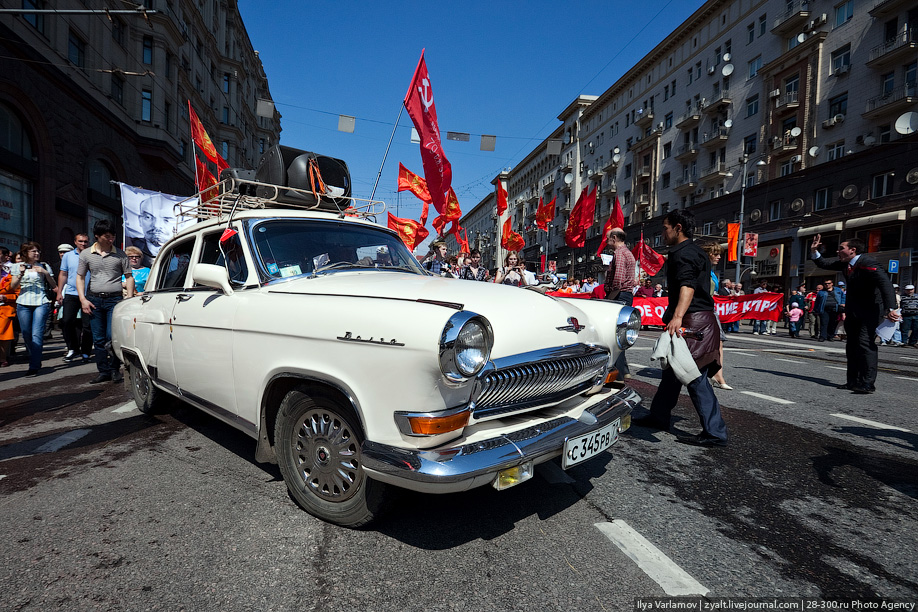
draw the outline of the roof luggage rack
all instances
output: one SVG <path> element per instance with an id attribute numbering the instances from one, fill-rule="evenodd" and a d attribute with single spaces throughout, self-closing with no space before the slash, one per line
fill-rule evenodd
<path id="1" fill-rule="evenodd" d="M 336 212 L 342 217 L 374 218 L 384 212 L 386 208 L 384 201 L 366 199 L 347 196 L 318 194 L 308 189 L 301 189 L 244 179 L 229 177 L 176 205 L 177 216 L 202 220 L 218 219 L 228 217 L 233 209 L 242 210 L 279 208 L 283 209 L 314 210 L 325 212 Z"/>

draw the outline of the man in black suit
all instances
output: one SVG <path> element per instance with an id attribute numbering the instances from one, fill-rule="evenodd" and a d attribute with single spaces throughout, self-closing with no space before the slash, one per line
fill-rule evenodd
<path id="1" fill-rule="evenodd" d="M 846 352 L 847 360 L 847 381 L 839 389 L 847 389 L 859 394 L 874 393 L 877 373 L 878 351 L 875 341 L 876 328 L 884 317 L 894 322 L 901 318 L 897 311 L 897 303 L 891 281 L 875 259 L 865 254 L 865 243 L 858 239 L 850 239 L 839 244 L 836 261 L 826 262 L 821 256 L 817 248 L 821 245 L 821 236 L 817 233 L 810 247 L 812 259 L 817 266 L 824 269 L 840 271 L 844 274 L 847 284 L 845 329 L 847 336 Z"/>

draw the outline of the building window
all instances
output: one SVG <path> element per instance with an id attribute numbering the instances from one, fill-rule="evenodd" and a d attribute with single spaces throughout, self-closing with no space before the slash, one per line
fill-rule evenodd
<path id="1" fill-rule="evenodd" d="M 713 231 L 713 223 L 711 222 L 707 222 L 703 224 L 702 229 L 702 234 L 705 236 L 711 236 Z M 713 194 L 712 197 L 714 197 Z"/>
<path id="2" fill-rule="evenodd" d="M 142 121 L 148 122 L 152 122 L 152 91 L 148 90 L 142 90 L 142 98 L 141 117 Z"/>
<path id="3" fill-rule="evenodd" d="M 228 141 L 223 141 L 222 144 L 222 155 L 224 159 L 228 160 L 229 156 L 229 145 Z"/>
<path id="4" fill-rule="evenodd" d="M 750 97 L 746 101 L 746 116 L 751 117 L 759 112 L 759 95 L 757 94 Z"/>
<path id="5" fill-rule="evenodd" d="M 265 139 L 260 137 L 259 142 L 259 153 L 262 154 L 265 152 Z"/>
<path id="6" fill-rule="evenodd" d="M 764 35 L 767 31 L 767 14 L 764 14 L 759 17 L 759 36 Z"/>
<path id="7" fill-rule="evenodd" d="M 751 79 L 755 77 L 762 66 L 762 59 L 760 55 L 748 62 L 748 78 Z"/>
<path id="8" fill-rule="evenodd" d="M 669 85 L 665 85 L 664 88 L 664 98 L 663 96 L 664 101 L 668 100 L 669 98 Z"/>
<path id="9" fill-rule="evenodd" d="M 851 45 L 847 44 L 832 53 L 831 58 L 832 73 L 838 73 L 840 69 L 850 67 L 850 61 Z"/>
<path id="10" fill-rule="evenodd" d="M 746 155 L 750 155 L 756 152 L 757 144 L 757 133 L 752 134 L 747 136 L 744 140 L 744 152 Z"/>
<path id="11" fill-rule="evenodd" d="M 671 142 L 670 144 L 669 142 L 664 144 L 663 149 L 663 159 L 667 159 L 672 156 L 671 155 Z"/>
<path id="12" fill-rule="evenodd" d="M 116 17 L 111 17 L 112 21 L 112 36 L 113 40 L 123 47 L 124 45 L 125 33 L 126 27 L 124 22 L 120 19 Z"/>
<path id="13" fill-rule="evenodd" d="M 769 220 L 773 221 L 781 219 L 782 203 L 779 199 L 771 202 L 769 208 Z"/>
<path id="14" fill-rule="evenodd" d="M 847 0 L 847 1 L 835 6 L 835 27 L 838 27 L 846 23 L 853 18 L 853 12 L 854 0 Z"/>
<path id="15" fill-rule="evenodd" d="M 223 92 L 228 94 L 229 92 L 230 94 L 230 74 L 228 73 L 224 73 L 223 78 Z"/>
<path id="16" fill-rule="evenodd" d="M 914 89 L 918 83 L 918 62 L 912 62 L 904 67 L 904 79 L 906 87 L 913 90 L 913 91 L 907 95 L 914 95 Z"/>
<path id="17" fill-rule="evenodd" d="M 222 109 L 222 117 L 221 121 L 225 124 L 229 125 L 229 108 L 225 106 Z"/>
<path id="18" fill-rule="evenodd" d="M 747 44 L 754 42 L 755 36 L 755 26 L 754 22 L 747 25 Z"/>
<path id="19" fill-rule="evenodd" d="M 167 131 L 171 131 L 171 122 L 172 106 L 171 102 L 165 102 L 164 115 L 164 126 Z"/>
<path id="20" fill-rule="evenodd" d="M 152 37 L 148 36 L 144 36 L 142 42 L 143 46 L 142 55 L 142 60 L 144 64 L 149 65 L 153 65 L 153 41 Z"/>
<path id="21" fill-rule="evenodd" d="M 662 175 L 662 188 L 669 188 L 670 186 L 671 175 L 667 172 Z"/>
<path id="22" fill-rule="evenodd" d="M 890 172 L 889 172 L 873 176 L 871 196 L 873 198 L 877 198 L 889 195 L 893 192 L 893 184 L 894 174 Z"/>
<path id="23" fill-rule="evenodd" d="M 780 167 L 780 176 L 783 177 L 793 173 L 794 169 L 793 167 L 794 163 L 789 160 L 782 163 Z"/>
<path id="24" fill-rule="evenodd" d="M 827 145 L 827 160 L 832 161 L 838 159 L 844 156 L 845 151 L 844 148 L 844 140 L 838 142 Z"/>
<path id="25" fill-rule="evenodd" d="M 632 165 L 630 164 L 626 164 L 625 169 L 625 177 L 623 178 L 630 178 L 632 175 Z"/>
<path id="26" fill-rule="evenodd" d="M 45 23 L 44 14 L 30 13 L 25 13 L 22 18 L 40 33 L 44 35 L 45 33 Z M 22 7 L 24 9 L 34 9 L 38 10 L 46 8 L 44 0 L 23 0 Z"/>
<path id="27" fill-rule="evenodd" d="M 879 135 L 879 141 L 882 143 L 887 143 L 891 141 L 891 124 L 886 124 L 878 127 Z"/>
<path id="28" fill-rule="evenodd" d="M 184 140 L 180 140 L 180 156 L 183 161 L 187 161 L 187 155 L 188 143 Z"/>
<path id="29" fill-rule="evenodd" d="M 889 72 L 881 76 L 882 90 L 882 95 L 885 96 L 892 94 L 895 86 L 895 72 Z"/>
<path id="30" fill-rule="evenodd" d="M 829 193 L 829 188 L 823 188 L 815 191 L 814 206 L 814 211 L 820 211 L 828 209 Z"/>
<path id="31" fill-rule="evenodd" d="M 68 49 L 68 60 L 74 65 L 80 68 L 85 68 L 85 44 L 72 30 L 69 34 Z"/>
<path id="32" fill-rule="evenodd" d="M 116 74 L 112 74 L 111 83 L 111 95 L 113 100 L 120 105 L 123 106 L 124 102 L 123 97 L 125 80 Z"/>
<path id="33" fill-rule="evenodd" d="M 670 112 L 665 115 L 664 120 L 664 128 L 667 129 L 671 128 L 673 125 L 673 114 L 674 113 Z"/>
<path id="34" fill-rule="evenodd" d="M 847 93 L 829 99 L 829 117 L 834 117 L 839 114 L 845 115 L 847 112 L 847 105 L 848 97 Z"/>

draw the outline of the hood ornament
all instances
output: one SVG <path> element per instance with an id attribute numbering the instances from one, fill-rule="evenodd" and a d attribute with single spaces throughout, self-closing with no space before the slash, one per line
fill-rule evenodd
<path id="1" fill-rule="evenodd" d="M 571 331 L 578 334 L 581 330 L 585 329 L 585 325 L 580 325 L 577 318 L 571 317 L 568 320 L 569 325 L 555 328 L 561 331 Z"/>

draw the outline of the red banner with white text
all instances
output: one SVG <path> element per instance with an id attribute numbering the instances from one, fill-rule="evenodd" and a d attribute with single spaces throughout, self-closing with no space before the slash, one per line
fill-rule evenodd
<path id="1" fill-rule="evenodd" d="M 730 323 L 744 319 L 750 319 L 779 321 L 783 311 L 783 295 L 776 293 L 760 293 L 740 296 L 714 296 L 715 306 L 721 323 Z M 669 298 L 648 298 L 634 297 L 633 306 L 641 311 L 643 325 L 663 325 L 662 317 L 667 307 Z"/>

